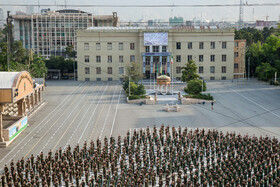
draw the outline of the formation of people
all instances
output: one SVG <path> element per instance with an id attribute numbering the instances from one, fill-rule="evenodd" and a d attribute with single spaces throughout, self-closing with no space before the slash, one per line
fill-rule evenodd
<path id="1" fill-rule="evenodd" d="M 116 140 L 113 136 L 109 138 L 105 137 L 103 143 L 98 138 L 96 141 L 86 142 L 81 146 L 77 145 L 73 148 L 69 145 L 65 150 L 60 149 L 54 152 L 50 151 L 46 154 L 42 152 L 38 155 L 31 155 L 29 158 L 16 161 L 12 160 L 9 164 L 4 167 L 4 172 L 1 176 L 1 187 L 12 186 L 107 186 L 117 187 L 124 186 L 170 186 L 174 187 L 181 186 L 273 186 L 279 186 L 280 182 L 280 144 L 276 138 L 243 136 L 232 133 L 228 133 L 224 134 L 215 130 L 210 130 L 198 129 L 194 130 L 178 127 L 161 126 L 160 128 L 150 128 L 135 130 L 131 133 L 128 131 L 126 137 L 119 136 Z"/>

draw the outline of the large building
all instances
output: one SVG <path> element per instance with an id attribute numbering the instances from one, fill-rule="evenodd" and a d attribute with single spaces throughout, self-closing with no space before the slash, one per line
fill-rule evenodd
<path id="1" fill-rule="evenodd" d="M 43 57 L 48 58 L 52 55 L 59 56 L 65 56 L 65 50 L 67 46 L 72 45 L 76 48 L 76 31 L 80 29 L 85 29 L 89 27 L 104 27 L 108 26 L 113 27 L 118 26 L 118 19 L 116 11 L 111 15 L 95 16 L 89 13 L 77 10 L 70 10 L 66 10 L 50 11 L 41 14 L 23 15 L 13 15 L 12 17 L 14 20 L 14 32 L 15 40 L 21 40 L 23 43 L 23 47 L 27 49 L 32 49 L 34 53 L 41 54 Z"/>
<path id="2" fill-rule="evenodd" d="M 234 79 L 243 78 L 245 77 L 246 72 L 245 65 L 246 47 L 246 40 L 235 40 L 234 43 Z"/>
<path id="3" fill-rule="evenodd" d="M 89 28 L 86 30 L 77 32 L 77 50 L 78 72 L 78 80 L 83 81 L 101 81 L 120 80 L 125 72 L 126 63 L 136 62 L 141 66 L 141 70 L 146 78 L 155 77 L 164 74 L 171 76 L 175 79 L 180 81 L 182 68 L 190 59 L 194 60 L 198 68 L 198 73 L 200 77 L 206 80 L 218 80 L 233 79 L 234 65 L 234 29 L 220 29 L 216 27 L 192 27 L 183 26 L 181 27 L 111 27 Z M 174 63 L 171 63 L 172 55 Z"/>

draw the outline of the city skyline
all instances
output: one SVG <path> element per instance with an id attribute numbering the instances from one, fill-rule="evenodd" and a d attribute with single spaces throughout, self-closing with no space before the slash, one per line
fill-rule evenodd
<path id="1" fill-rule="evenodd" d="M 150 1 L 144 0 L 140 2 L 133 0 L 130 1 L 124 0 L 117 4 L 111 0 L 98 0 L 93 3 L 88 0 L 79 1 L 79 4 L 72 0 L 47 0 L 43 1 L 33 0 L 27 0 L 23 1 L 17 0 L 10 0 L 8 4 L 28 5 L 35 5 L 39 4 L 50 5 L 49 7 L 43 6 L 38 7 L 34 6 L 34 13 L 38 13 L 39 9 L 49 8 L 52 10 L 56 10 L 65 9 L 65 7 L 54 5 L 66 5 L 66 9 L 76 9 L 85 11 L 95 15 L 110 14 L 113 12 L 117 12 L 121 22 L 125 22 L 143 20 L 161 20 L 168 21 L 169 18 L 175 16 L 184 18 L 184 20 L 191 20 L 195 19 L 205 21 L 223 21 L 236 22 L 239 18 L 239 6 L 226 7 L 174 7 L 162 8 L 140 7 L 78 7 L 84 5 L 134 5 L 194 5 L 212 5 L 239 4 L 240 0 L 231 0 L 226 3 L 220 0 L 212 0 L 211 3 L 205 0 L 195 1 L 191 0 L 186 3 L 184 0 L 172 0 L 174 1 L 166 0 L 155 0 L 154 3 L 150 3 Z M 244 21 L 266 20 L 273 21 L 279 21 L 280 17 L 279 11 L 277 13 L 278 6 L 265 7 L 259 6 L 254 7 L 248 6 L 244 6 Z M 13 15 L 17 11 L 21 11 L 26 12 L 26 6 L 1 6 L 4 12 L 6 18 L 6 11 L 11 10 Z M 278 0 L 271 0 L 268 2 L 264 0 L 256 0 L 252 1 L 248 0 L 243 2 L 248 4 L 275 3 L 279 3 Z M 77 4 L 77 7 L 73 6 Z M 136 9 L 141 11 L 135 11 Z"/>

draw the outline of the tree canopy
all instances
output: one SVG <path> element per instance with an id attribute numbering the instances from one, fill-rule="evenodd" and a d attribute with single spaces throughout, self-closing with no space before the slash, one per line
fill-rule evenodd
<path id="1" fill-rule="evenodd" d="M 192 60 L 190 60 L 182 69 L 182 74 L 181 79 L 183 82 L 187 82 L 194 79 L 198 78 L 200 76 L 197 73 L 197 67 L 194 61 Z"/>

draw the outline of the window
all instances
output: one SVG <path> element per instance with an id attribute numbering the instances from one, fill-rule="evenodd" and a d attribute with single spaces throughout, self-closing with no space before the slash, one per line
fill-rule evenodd
<path id="1" fill-rule="evenodd" d="M 226 62 L 226 55 L 222 55 L 222 61 L 225 62 Z"/>
<path id="2" fill-rule="evenodd" d="M 119 50 L 123 50 L 123 43 L 119 43 Z"/>
<path id="3" fill-rule="evenodd" d="M 226 49 L 227 47 L 227 42 L 222 42 L 222 49 Z"/>
<path id="4" fill-rule="evenodd" d="M 162 58 L 162 65 L 166 65 L 167 59 L 166 55 L 165 57 L 164 55 Z"/>
<path id="5" fill-rule="evenodd" d="M 130 43 L 130 50 L 134 50 L 135 48 L 135 47 L 134 43 Z"/>
<path id="6" fill-rule="evenodd" d="M 112 81 L 112 78 L 108 78 L 108 81 Z"/>
<path id="7" fill-rule="evenodd" d="M 119 67 L 119 74 L 122 75 L 124 74 L 124 67 Z"/>
<path id="8" fill-rule="evenodd" d="M 192 55 L 188 55 L 188 63 L 191 59 L 192 61 Z"/>
<path id="9" fill-rule="evenodd" d="M 239 53 L 238 52 L 234 52 L 234 57 L 238 57 L 239 55 Z"/>
<path id="10" fill-rule="evenodd" d="M 109 55 L 108 57 L 108 61 L 107 62 L 111 63 L 112 61 L 112 56 Z"/>
<path id="11" fill-rule="evenodd" d="M 215 66 L 210 66 L 210 73 L 215 73 Z"/>
<path id="12" fill-rule="evenodd" d="M 238 63 L 234 63 L 234 68 L 237 69 L 239 68 L 239 64 Z"/>
<path id="13" fill-rule="evenodd" d="M 89 43 L 84 43 L 84 50 L 89 50 Z"/>
<path id="14" fill-rule="evenodd" d="M 101 56 L 96 56 L 96 62 L 99 63 L 101 62 Z"/>
<path id="15" fill-rule="evenodd" d="M 215 77 L 210 77 L 210 80 L 215 80 Z"/>
<path id="16" fill-rule="evenodd" d="M 181 77 L 176 77 L 176 81 L 181 81 Z"/>
<path id="17" fill-rule="evenodd" d="M 167 46 L 162 46 L 162 52 L 167 52 Z"/>
<path id="18" fill-rule="evenodd" d="M 90 68 L 89 67 L 85 67 L 85 74 L 90 74 Z"/>
<path id="19" fill-rule="evenodd" d="M 226 80 L 226 77 L 224 76 L 220 78 L 223 80 Z"/>
<path id="20" fill-rule="evenodd" d="M 112 67 L 108 67 L 107 69 L 107 73 L 110 74 L 112 74 Z"/>
<path id="21" fill-rule="evenodd" d="M 181 55 L 176 55 L 176 62 L 181 62 Z"/>
<path id="22" fill-rule="evenodd" d="M 96 67 L 96 74 L 101 74 L 101 67 Z"/>
<path id="23" fill-rule="evenodd" d="M 101 50 L 101 43 L 96 43 L 96 50 Z"/>
<path id="24" fill-rule="evenodd" d="M 239 47 L 239 42 L 236 42 L 234 43 L 235 47 Z"/>
<path id="25" fill-rule="evenodd" d="M 145 52 L 150 52 L 150 46 L 145 46 Z"/>
<path id="26" fill-rule="evenodd" d="M 179 74 L 181 73 L 181 67 L 176 67 L 176 73 Z"/>
<path id="27" fill-rule="evenodd" d="M 222 73 L 226 73 L 226 66 L 222 66 Z"/>
<path id="28" fill-rule="evenodd" d="M 211 62 L 215 62 L 215 55 L 210 55 L 210 60 Z"/>
<path id="29" fill-rule="evenodd" d="M 204 49 L 204 43 L 203 42 L 199 42 L 199 49 Z"/>
<path id="30" fill-rule="evenodd" d="M 85 62 L 88 63 L 89 61 L 89 56 L 87 55 L 85 55 Z"/>
<path id="31" fill-rule="evenodd" d="M 130 55 L 130 62 L 135 62 L 135 56 L 134 55 Z"/>
<path id="32" fill-rule="evenodd" d="M 90 81 L 90 78 L 85 78 L 85 81 Z"/>
<path id="33" fill-rule="evenodd" d="M 145 63 L 146 65 L 150 65 L 150 58 L 151 57 L 147 56 L 145 58 Z"/>
<path id="34" fill-rule="evenodd" d="M 176 49 L 181 49 L 181 42 L 177 42 L 176 45 Z"/>
<path id="35" fill-rule="evenodd" d="M 153 52 L 159 52 L 159 46 L 153 46 L 152 49 L 153 47 Z"/>
<path id="36" fill-rule="evenodd" d="M 203 73 L 203 66 L 199 66 L 199 73 Z"/>
<path id="37" fill-rule="evenodd" d="M 107 50 L 112 50 L 112 44 L 113 43 L 109 42 L 107 44 Z"/>
<path id="38" fill-rule="evenodd" d="M 123 62 L 123 56 L 119 56 L 119 62 Z"/>
<path id="39" fill-rule="evenodd" d="M 213 49 L 215 49 L 215 42 L 211 42 L 210 44 L 210 48 Z"/>
<path id="40" fill-rule="evenodd" d="M 101 78 L 96 78 L 96 81 L 101 81 Z"/>
<path id="41" fill-rule="evenodd" d="M 188 42 L 188 49 L 192 49 L 192 42 Z"/>
<path id="42" fill-rule="evenodd" d="M 199 62 L 203 62 L 204 60 L 203 55 L 199 55 Z"/>

